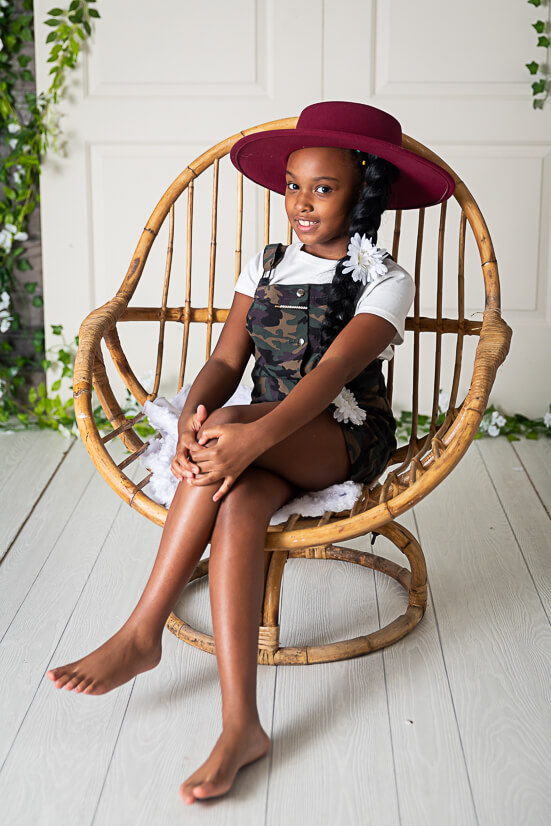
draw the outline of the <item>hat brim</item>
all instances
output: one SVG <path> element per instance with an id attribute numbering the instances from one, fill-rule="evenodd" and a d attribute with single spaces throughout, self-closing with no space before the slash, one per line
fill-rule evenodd
<path id="1" fill-rule="evenodd" d="M 455 189 L 455 183 L 451 175 L 437 164 L 393 143 L 341 132 L 287 129 L 255 133 L 245 136 L 235 143 L 230 152 L 231 160 L 238 170 L 251 180 L 273 191 L 284 194 L 286 187 L 286 163 L 290 154 L 298 149 L 314 147 L 331 147 L 358 150 L 374 154 L 395 164 L 400 169 L 400 176 L 393 186 L 387 209 L 411 209 L 425 207 L 443 202 L 451 196 Z"/>

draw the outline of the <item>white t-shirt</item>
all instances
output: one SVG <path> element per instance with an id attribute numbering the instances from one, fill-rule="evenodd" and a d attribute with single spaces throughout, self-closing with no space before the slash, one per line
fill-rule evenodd
<path id="1" fill-rule="evenodd" d="M 391 344 L 398 345 L 403 344 L 405 319 L 413 301 L 415 290 L 415 284 L 410 274 L 388 256 L 383 260 L 387 268 L 387 273 L 364 287 L 357 302 L 355 313 L 371 313 L 387 320 L 395 327 L 396 333 Z M 273 271 L 270 283 L 286 285 L 301 284 L 324 284 L 332 281 L 336 264 L 335 260 L 319 258 L 302 250 L 302 243 L 298 241 L 288 246 L 283 259 Z M 259 252 L 244 267 L 235 285 L 235 291 L 252 297 L 263 274 L 263 252 Z M 393 348 L 389 345 L 378 357 L 389 361 L 393 356 Z"/>

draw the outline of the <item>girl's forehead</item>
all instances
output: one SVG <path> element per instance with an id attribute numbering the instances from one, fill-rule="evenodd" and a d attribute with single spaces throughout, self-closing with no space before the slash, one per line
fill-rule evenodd
<path id="1" fill-rule="evenodd" d="M 328 175 L 334 175 L 340 172 L 348 175 L 354 166 L 353 159 L 353 154 L 350 150 L 333 147 L 308 147 L 296 150 L 290 154 L 287 160 L 287 171 L 294 173 L 315 170 L 319 175 L 326 171 Z"/>

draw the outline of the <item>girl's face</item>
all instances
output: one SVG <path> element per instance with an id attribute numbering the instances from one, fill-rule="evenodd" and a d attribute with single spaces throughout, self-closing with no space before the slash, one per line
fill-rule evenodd
<path id="1" fill-rule="evenodd" d="M 297 150 L 290 155 L 287 163 L 285 205 L 289 220 L 305 251 L 322 258 L 339 259 L 346 254 L 349 241 L 348 227 L 350 213 L 358 198 L 360 185 L 358 168 L 348 150 L 328 147 L 314 147 Z"/>

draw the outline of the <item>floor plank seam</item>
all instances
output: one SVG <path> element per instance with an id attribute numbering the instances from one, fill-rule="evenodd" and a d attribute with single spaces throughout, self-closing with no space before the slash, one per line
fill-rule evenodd
<path id="1" fill-rule="evenodd" d="M 0 638 L 0 644 L 1 644 L 16 618 L 24 605 L 27 598 L 35 583 L 40 576 L 51 555 L 54 551 L 58 541 L 70 520 L 75 510 L 85 495 L 89 487 L 93 480 L 93 474 L 91 474 L 89 480 L 77 501 L 73 509 L 60 529 L 54 541 L 52 542 L 50 550 L 29 586 L 12 618 L 9 623 L 4 633 Z"/>
<path id="2" fill-rule="evenodd" d="M 458 739 L 460 745 L 462 758 L 465 769 L 466 775 L 476 826 L 480 826 L 480 822 L 477 809 L 466 755 L 455 703 L 447 666 L 438 619 L 435 601 L 433 597 L 430 581 L 428 579 L 428 598 L 432 608 L 441 654 L 451 704 L 456 725 Z M 421 534 L 417 519 L 415 512 L 413 512 L 416 532 L 419 543 L 423 546 Z M 423 549 L 425 553 L 427 549 Z"/>
<path id="3" fill-rule="evenodd" d="M 114 517 L 99 550 L 98 555 L 76 600 L 70 615 L 60 635 L 56 645 L 48 662 L 48 664 L 40 680 L 37 681 L 37 686 L 23 716 L 20 724 L 13 738 L 4 760 L 0 766 L 0 774 L 1 774 L 15 744 L 20 731 L 32 706 L 38 692 L 46 678 L 47 671 L 50 669 L 50 665 L 77 607 L 89 579 L 98 562 L 116 519 L 122 507 L 122 502 L 117 509 Z M 64 689 L 54 689 L 58 691 Z"/>
<path id="4" fill-rule="evenodd" d="M 402 819 L 397 772 L 394 743 L 390 710 L 390 705 L 387 678 L 385 658 L 385 650 L 381 649 L 381 654 L 387 711 L 388 726 L 395 786 L 395 792 L 399 826 L 402 826 Z M 379 603 L 377 583 L 377 578 L 374 571 L 373 574 L 378 625 L 380 630 L 381 626 L 380 606 Z"/>
<path id="5" fill-rule="evenodd" d="M 551 519 L 551 513 L 548 509 L 546 505 L 532 479 L 530 474 L 527 469 L 521 457 L 515 447 L 514 443 L 510 442 L 511 446 L 526 475 L 528 480 L 534 491 L 538 499 L 542 505 L 549 518 Z"/>
<path id="6" fill-rule="evenodd" d="M 279 666 L 275 665 L 275 671 L 273 691 L 272 715 L 270 727 L 270 739 L 271 743 L 268 766 L 267 780 L 265 801 L 264 820 L 264 826 L 267 826 L 268 822 L 268 811 L 270 787 L 273 763 L 274 745 L 274 729 L 275 711 Z"/>
<path id="7" fill-rule="evenodd" d="M 58 463 L 42 489 L 38 497 L 34 502 L 28 513 L 23 518 L 23 520 L 17 532 L 0 559 L 0 567 L 7 558 L 10 551 L 19 537 L 25 526 L 32 515 L 59 470 L 76 442 L 76 438 L 73 441 L 62 455 Z"/>
<path id="8" fill-rule="evenodd" d="M 109 761 L 106 769 L 104 778 L 98 796 L 90 824 L 92 826 L 95 822 L 98 810 L 105 787 L 109 774 L 115 753 L 130 704 L 131 699 L 137 679 L 136 676 L 133 680 L 132 685 L 124 711 L 124 713 L 121 718 L 120 724 Z"/>
<path id="9" fill-rule="evenodd" d="M 483 464 L 487 472 L 496 495 L 502 511 L 513 536 L 519 552 L 525 565 L 527 571 L 532 582 L 544 614 L 549 624 L 551 625 L 551 618 L 548 613 L 538 587 L 531 570 L 519 540 L 516 534 L 512 524 L 508 516 L 506 509 L 492 478 L 481 451 L 479 449 L 479 454 Z"/>

